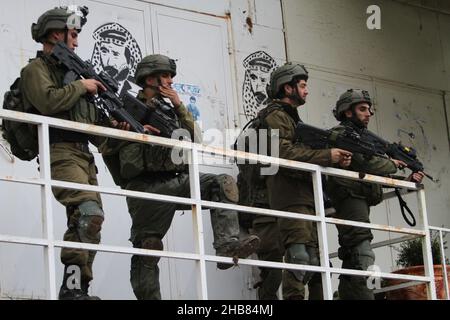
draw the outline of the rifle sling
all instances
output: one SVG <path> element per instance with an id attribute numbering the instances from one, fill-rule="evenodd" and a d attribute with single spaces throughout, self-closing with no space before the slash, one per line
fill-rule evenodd
<path id="1" fill-rule="evenodd" d="M 395 188 L 395 193 L 398 198 L 402 215 L 404 219 L 407 224 L 413 227 L 416 226 L 416 220 L 412 212 L 408 206 L 406 202 L 401 196 L 400 192 L 398 188 Z M 408 218 L 405 212 L 405 208 L 411 218 L 411 220 Z"/>

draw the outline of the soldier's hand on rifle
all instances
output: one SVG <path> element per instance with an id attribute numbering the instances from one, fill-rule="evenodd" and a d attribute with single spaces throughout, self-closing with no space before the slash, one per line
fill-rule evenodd
<path id="1" fill-rule="evenodd" d="M 339 163 L 338 163 L 341 168 L 346 168 L 350 166 L 351 162 L 351 156 L 346 156 L 340 160 Z"/>
<path id="2" fill-rule="evenodd" d="M 148 124 L 144 125 L 144 127 L 148 132 L 148 134 L 160 135 L 160 130 Z"/>
<path id="3" fill-rule="evenodd" d="M 89 94 L 93 95 L 97 94 L 99 88 L 102 91 L 106 91 L 106 89 L 102 83 L 94 79 L 82 79 L 81 82 Z"/>
<path id="4" fill-rule="evenodd" d="M 404 162 L 400 160 L 392 159 L 391 160 L 393 163 L 394 161 L 395 166 L 400 169 L 402 169 L 408 166 L 407 165 L 405 162 Z"/>
<path id="5" fill-rule="evenodd" d="M 176 108 L 180 107 L 181 103 L 181 101 L 177 93 L 172 87 L 160 86 L 159 85 L 159 90 L 162 96 L 168 98 L 174 106 Z"/>
<path id="6" fill-rule="evenodd" d="M 130 129 L 130 124 L 129 124 L 126 122 L 119 122 L 115 120 L 112 120 L 111 122 L 111 126 L 114 128 L 122 130 L 129 131 Z"/>
<path id="7" fill-rule="evenodd" d="M 350 165 L 352 153 L 348 151 L 342 149 L 336 148 L 332 148 L 331 151 L 331 157 L 332 163 L 339 163 L 340 165 L 341 161 L 345 164 L 348 162 L 347 166 Z"/>
<path id="8" fill-rule="evenodd" d="M 419 183 L 421 183 L 425 175 L 423 172 L 419 171 L 411 174 L 406 180 L 409 181 Z"/>

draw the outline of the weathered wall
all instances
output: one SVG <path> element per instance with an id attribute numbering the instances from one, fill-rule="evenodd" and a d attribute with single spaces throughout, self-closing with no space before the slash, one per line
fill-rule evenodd
<path id="1" fill-rule="evenodd" d="M 80 55 L 85 59 L 91 58 L 94 44 L 91 35 L 99 24 L 119 21 L 136 39 L 144 56 L 155 51 L 179 57 L 179 91 L 185 100 L 189 97 L 180 84 L 192 84 L 195 91 L 208 127 L 213 126 L 216 113 L 220 127 L 242 127 L 266 101 L 265 85 L 273 68 L 289 60 L 305 64 L 310 72 L 310 97 L 300 113 L 305 121 L 328 128 L 336 123 L 330 110 L 340 93 L 351 86 L 369 90 L 375 99 L 376 114 L 369 127 L 391 140 L 401 140 L 416 147 L 427 169 L 440 183 L 425 182 L 430 223 L 450 226 L 448 211 L 450 205 L 448 161 L 449 157 L 448 130 L 441 91 L 447 90 L 447 116 L 450 114 L 450 41 L 447 36 L 450 29 L 449 15 L 389 1 L 341 0 L 233 0 L 209 1 L 205 0 L 107 1 L 85 0 L 92 10 L 87 27 L 80 37 Z M 4 92 L 39 46 L 29 36 L 29 27 L 42 11 L 59 4 L 76 2 L 49 0 L 44 1 L 19 0 L 5 2 L 0 13 L 0 41 L 5 44 L 0 49 L 0 60 L 7 61 L 1 67 L 0 91 Z M 0 244 L 0 275 L 1 295 L 43 297 L 45 293 L 42 252 L 41 248 L 29 248 Z M 8 204 L 0 216 L 0 233 L 39 237 L 42 229 L 38 189 L 1 182 L 0 187 L 1 204 Z M 93 291 L 106 298 L 134 299 L 129 283 L 129 256 L 99 254 L 95 266 L 96 278 Z M 218 272 L 212 264 L 208 264 L 208 279 L 213 280 L 210 290 L 210 298 L 255 298 L 252 271 L 248 268 Z M 195 299 L 195 276 L 193 263 L 161 259 L 162 297 L 173 299 Z M 104 197 L 106 218 L 103 235 L 103 243 L 127 246 L 130 221 L 123 197 Z M 178 212 L 165 242 L 167 249 L 178 251 L 194 251 L 190 232 L 192 221 L 189 213 Z M 5 152 L 0 148 L 1 175 L 37 177 L 37 164 L 18 161 L 12 163 Z M 399 213 L 396 199 L 373 208 L 372 217 L 374 223 L 391 223 L 406 227 Z M 379 4 L 382 15 L 382 29 L 370 31 L 366 27 L 366 9 L 369 4 Z M 377 263 L 386 271 L 392 270 L 395 253 L 389 248 L 377 249 Z M 62 238 L 65 223 L 64 208 L 53 200 L 56 238 Z M 114 186 L 109 174 L 97 153 L 100 185 Z M 210 47 L 227 47 L 220 68 L 210 67 L 220 55 Z M 205 215 L 207 253 L 212 253 L 209 217 Z M 337 250 L 335 226 L 329 226 L 330 251 Z M 208 37 L 221 34 L 224 22 L 227 29 L 223 40 L 212 42 Z M 228 166 L 210 166 L 204 170 L 232 172 Z M 386 239 L 386 234 L 375 232 L 376 241 Z M 407 196 L 411 208 L 417 212 L 413 197 Z M 204 34 L 199 24 L 211 25 Z M 57 260 L 58 280 L 63 268 Z M 187 29 L 199 30 L 201 34 L 188 34 Z M 414 140 L 404 135 L 405 131 L 414 133 Z M 204 73 L 209 70 L 216 73 L 209 76 Z M 183 30 L 176 30 L 177 20 Z M 339 266 L 340 262 L 336 259 L 332 262 Z M 207 58 L 200 56 L 203 49 Z"/>
<path id="2" fill-rule="evenodd" d="M 305 64 L 311 72 L 309 84 L 311 94 L 306 105 L 300 112 L 306 121 L 326 127 L 331 127 L 337 123 L 330 112 L 338 97 L 346 89 L 354 87 L 368 90 L 374 99 L 376 113 L 369 127 L 390 141 L 399 141 L 415 147 L 428 172 L 438 180 L 438 184 L 425 179 L 429 224 L 450 226 L 448 208 L 450 203 L 449 184 L 449 151 L 448 134 L 443 97 L 444 92 L 450 90 L 449 74 L 450 70 L 449 55 L 450 40 L 447 36 L 450 29 L 450 15 L 406 5 L 391 1 L 334 1 L 330 0 L 302 1 L 284 0 L 283 5 L 286 29 L 287 55 L 289 60 Z M 371 216 L 374 223 L 389 223 L 401 226 L 407 226 L 401 217 L 397 200 L 393 199 L 374 208 Z M 366 8 L 374 3 L 381 8 L 381 30 L 368 30 Z M 377 250 L 377 262 L 386 272 L 394 268 L 395 251 L 385 248 Z M 415 197 L 407 196 L 410 206 L 417 213 Z M 375 241 L 385 240 L 388 234 L 375 232 Z M 335 242 L 330 245 L 332 251 L 336 246 Z M 388 235 L 393 238 L 400 235 Z"/>

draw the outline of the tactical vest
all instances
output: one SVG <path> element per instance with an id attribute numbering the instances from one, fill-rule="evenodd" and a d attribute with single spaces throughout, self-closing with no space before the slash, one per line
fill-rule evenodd
<path id="1" fill-rule="evenodd" d="M 52 117 L 67 120 L 89 124 L 99 124 L 101 119 L 99 110 L 94 105 L 85 98 L 81 97 L 74 106 L 67 111 L 51 115 Z M 37 57 L 35 63 L 42 63 L 47 71 L 50 78 L 57 88 L 62 88 L 73 81 L 77 80 L 77 78 L 74 74 L 63 69 L 54 59 L 40 51 L 37 53 Z M 79 142 L 88 143 L 88 136 L 87 134 L 53 128 L 50 128 L 50 143 L 61 142 Z M 25 98 L 23 100 L 26 108 L 32 108 L 31 103 Z"/>
<path id="2" fill-rule="evenodd" d="M 120 165 L 120 173 L 123 178 L 129 180 L 141 175 L 147 175 L 151 176 L 160 173 L 169 172 L 176 173 L 185 172 L 187 169 L 187 164 L 182 163 L 178 164 L 172 161 L 172 154 L 178 159 L 182 158 L 181 154 L 174 154 L 177 152 L 183 152 L 183 150 L 179 150 L 162 146 L 138 143 L 130 143 L 120 149 L 119 153 Z M 173 121 L 172 126 L 179 129 L 182 128 L 180 121 L 174 112 L 168 114 Z"/>
<path id="3" fill-rule="evenodd" d="M 326 190 L 332 201 L 332 203 L 337 204 L 348 197 L 363 199 L 367 202 L 369 206 L 374 206 L 378 204 L 382 201 L 383 194 L 381 186 L 373 183 L 363 182 L 347 179 L 329 176 L 328 175 L 326 186 Z M 342 123 L 339 125 L 333 129 L 343 128 L 347 125 L 353 125 L 350 123 Z M 351 165 L 347 170 L 352 170 Z"/>
<path id="4" fill-rule="evenodd" d="M 95 105 L 84 98 L 80 98 L 78 101 L 70 110 L 54 115 L 54 117 L 67 120 L 88 124 L 99 124 L 101 119 L 99 110 L 95 106 Z M 48 65 L 51 77 L 60 88 L 78 79 L 78 77 L 72 72 L 66 72 L 49 57 L 45 56 L 44 60 Z M 50 142 L 81 142 L 88 143 L 88 136 L 87 134 L 51 128 L 50 133 Z"/>

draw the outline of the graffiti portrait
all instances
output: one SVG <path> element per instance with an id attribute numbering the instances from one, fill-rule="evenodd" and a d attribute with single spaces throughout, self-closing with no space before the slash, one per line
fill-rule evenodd
<path id="1" fill-rule="evenodd" d="M 91 61 L 97 72 L 104 71 L 119 83 L 119 87 L 128 90 L 131 86 L 130 82 L 134 84 L 134 74 L 138 63 L 142 58 L 142 54 L 139 46 L 137 42 L 130 32 L 121 25 L 117 23 L 108 23 L 101 26 L 94 31 L 93 36 L 95 43 Z"/>
<path id="2" fill-rule="evenodd" d="M 266 86 L 270 79 L 270 74 L 277 65 L 274 59 L 269 55 L 263 51 L 258 51 L 253 53 L 244 59 L 243 64 L 245 71 L 245 75 L 243 87 L 243 93 L 244 112 L 247 119 L 255 117 L 259 109 L 267 103 Z"/>

